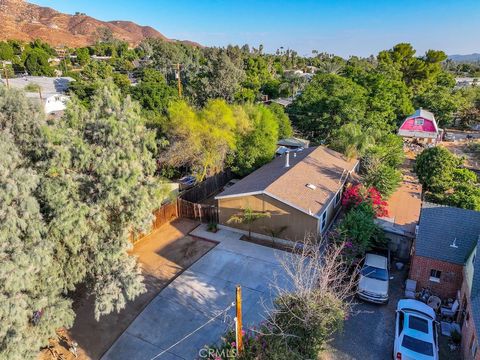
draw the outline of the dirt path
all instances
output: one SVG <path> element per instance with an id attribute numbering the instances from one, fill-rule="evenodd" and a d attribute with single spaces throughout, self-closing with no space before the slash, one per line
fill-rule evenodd
<path id="1" fill-rule="evenodd" d="M 120 313 L 115 313 L 102 317 L 98 323 L 93 317 L 93 298 L 84 298 L 75 303 L 76 319 L 73 327 L 68 331 L 63 331 L 64 340 L 55 343 L 54 350 L 63 356 L 57 359 L 72 360 L 76 358 L 68 350 L 72 340 L 76 341 L 79 346 L 77 359 L 84 360 L 95 360 L 100 358 L 135 318 L 156 295 L 177 276 L 216 245 L 210 242 L 187 235 L 192 230 L 199 224 L 186 219 L 178 219 L 171 223 L 164 225 L 135 244 L 132 253 L 138 256 L 147 288 L 147 292 L 128 304 Z M 45 349 L 40 357 L 41 360 L 55 359 L 51 352 Z"/>

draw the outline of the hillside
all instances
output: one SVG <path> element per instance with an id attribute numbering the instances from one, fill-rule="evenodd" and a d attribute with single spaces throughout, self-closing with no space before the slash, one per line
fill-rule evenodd
<path id="1" fill-rule="evenodd" d="M 74 47 L 90 45 L 98 39 L 97 29 L 107 28 L 111 30 L 114 37 L 125 41 L 134 46 L 146 38 L 157 38 L 171 41 L 158 31 L 148 26 L 142 26 L 129 21 L 115 21 L 105 22 L 80 13 L 73 15 L 65 14 L 48 7 L 43 7 L 20 0 L 0 0 L 0 40 L 15 39 L 29 41 L 37 38 L 47 42 L 54 46 L 64 45 Z"/>

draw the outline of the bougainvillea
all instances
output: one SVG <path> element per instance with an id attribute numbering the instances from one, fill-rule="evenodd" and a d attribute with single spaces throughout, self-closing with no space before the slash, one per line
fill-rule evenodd
<path id="1" fill-rule="evenodd" d="M 351 186 L 346 189 L 343 195 L 342 201 L 342 205 L 348 210 L 358 207 L 361 204 L 366 202 L 370 203 L 375 213 L 375 217 L 384 217 L 388 216 L 387 203 L 382 197 L 380 193 L 377 189 L 373 187 L 367 188 L 361 184 Z"/>

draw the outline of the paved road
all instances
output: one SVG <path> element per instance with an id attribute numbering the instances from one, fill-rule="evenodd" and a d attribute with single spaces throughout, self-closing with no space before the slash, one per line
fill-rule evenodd
<path id="1" fill-rule="evenodd" d="M 192 234 L 202 237 L 208 237 L 221 242 L 177 278 L 154 299 L 118 339 L 104 356 L 102 360 L 150 360 L 205 323 L 234 301 L 236 284 L 242 285 L 244 325 L 249 326 L 263 321 L 264 311 L 262 300 L 271 301 L 272 296 L 269 286 L 275 274 L 283 274 L 276 253 L 282 253 L 269 248 L 239 240 L 240 235 L 232 232 L 221 230 L 214 235 L 201 229 L 197 229 Z M 199 350 L 205 345 L 217 342 L 227 326 L 232 324 L 235 309 L 231 309 L 226 316 L 222 316 L 209 324 L 193 335 L 158 358 L 162 360 L 196 359 L 199 355 Z"/>
<path id="2" fill-rule="evenodd" d="M 454 130 L 448 130 L 447 128 L 446 132 L 455 136 L 455 140 L 467 139 L 467 136 L 470 136 L 475 139 L 480 139 L 480 132 L 476 131 L 477 132 L 469 131 L 469 132 Z"/>

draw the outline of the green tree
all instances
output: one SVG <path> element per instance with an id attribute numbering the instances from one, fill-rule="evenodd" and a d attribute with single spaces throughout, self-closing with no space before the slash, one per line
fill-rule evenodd
<path id="1" fill-rule="evenodd" d="M 324 141 L 328 141 L 336 129 L 350 122 L 356 121 L 360 123 L 365 119 L 367 105 L 366 90 L 349 79 L 344 78 L 338 75 L 330 74 L 317 74 L 312 80 L 302 93 L 294 102 L 289 110 L 289 114 L 293 124 L 310 139 L 319 142 Z"/>
<path id="2" fill-rule="evenodd" d="M 91 59 L 89 49 L 87 48 L 78 48 L 77 50 L 76 48 L 77 61 L 79 64 L 83 66 L 89 63 Z"/>
<path id="3" fill-rule="evenodd" d="M 461 165 L 462 161 L 445 148 L 439 146 L 427 149 L 417 156 L 415 166 L 415 170 L 423 186 L 426 191 L 431 191 L 435 193 L 440 193 L 446 191 L 452 187 L 454 171 Z"/>
<path id="4" fill-rule="evenodd" d="M 376 156 L 368 156 L 363 159 L 362 170 L 362 174 L 363 184 L 367 187 L 375 187 L 381 194 L 385 198 L 389 197 L 398 187 L 402 179 L 401 172 L 393 167 L 383 162 Z"/>
<path id="5" fill-rule="evenodd" d="M 247 175 L 259 167 L 272 160 L 274 156 L 277 147 L 277 143 L 279 136 L 278 124 L 273 113 L 266 107 L 262 105 L 256 105 L 248 104 L 243 107 L 249 119 L 249 125 L 245 133 L 241 135 L 237 141 L 237 149 L 232 165 L 232 169 L 241 176 Z"/>
<path id="6" fill-rule="evenodd" d="M 414 104 L 418 107 L 423 107 L 428 109 L 434 113 L 439 125 L 440 126 L 451 125 L 453 124 L 454 116 L 457 112 L 462 107 L 463 101 L 459 93 L 454 92 L 452 87 L 434 85 L 415 97 Z"/>
<path id="7" fill-rule="evenodd" d="M 40 163 L 43 175 L 40 191 L 45 217 L 48 221 L 49 241 L 55 245 L 55 256 L 60 265 L 64 291 L 73 290 L 80 283 L 84 283 L 95 299 L 95 317 L 121 310 L 129 299 L 130 301 L 145 290 L 135 258 L 128 255 L 131 244 L 129 238 L 130 232 L 145 232 L 151 227 L 152 210 L 160 205 L 165 196 L 163 185 L 153 176 L 157 165 L 153 156 L 156 151 L 156 145 L 154 133 L 146 129 L 138 105 L 123 97 L 112 83 L 108 82 L 93 96 L 91 111 L 86 109 L 74 98 L 61 122 L 54 122 L 44 130 L 46 159 Z"/>
<path id="8" fill-rule="evenodd" d="M 246 207 L 243 211 L 237 214 L 231 216 L 227 221 L 227 223 L 236 223 L 246 225 L 248 229 L 248 238 L 251 239 L 251 233 L 252 225 L 257 221 L 264 218 L 270 217 L 270 213 L 266 212 L 261 212 L 255 211 L 250 207 Z"/>
<path id="9" fill-rule="evenodd" d="M 449 194 L 443 198 L 443 202 L 445 204 L 461 208 L 473 210 L 480 211 L 480 189 L 478 184 L 461 183 L 456 183 L 453 193 Z M 476 174 L 472 172 L 474 176 Z"/>
<path id="10" fill-rule="evenodd" d="M 45 124 L 44 114 L 39 105 L 31 101 L 25 96 L 23 92 L 15 89 L 10 89 L 0 86 L 0 130 L 6 130 L 12 135 L 16 146 L 26 158 L 36 162 L 42 155 L 42 144 L 40 127 Z"/>
<path id="11" fill-rule="evenodd" d="M 161 154 L 160 159 L 163 166 L 188 167 L 200 181 L 207 176 L 220 172 L 224 167 L 227 156 L 235 151 L 237 144 L 237 133 L 246 126 L 246 114 L 239 108 L 232 108 L 223 100 L 210 100 L 202 110 L 196 110 L 183 101 L 173 102 L 168 109 L 168 118 L 165 122 L 164 128 L 169 144 L 165 152 Z"/>
<path id="12" fill-rule="evenodd" d="M 383 241 L 382 232 L 380 228 L 374 223 L 375 213 L 371 205 L 365 202 L 351 209 L 346 215 L 339 227 L 339 231 L 344 234 L 359 248 L 360 253 L 364 253 L 372 247 L 373 245 Z"/>
<path id="13" fill-rule="evenodd" d="M 26 52 L 26 56 L 24 65 L 29 74 L 35 76 L 53 76 L 54 72 L 52 68 L 49 63 L 49 54 L 41 48 L 32 48 Z"/>
<path id="14" fill-rule="evenodd" d="M 28 160 L 24 159 L 14 142 L 14 138 L 4 128 L 0 133 L 0 205 L 0 256 L 2 263 L 0 270 L 0 300 L 2 308 L 0 316 L 0 358 L 14 360 L 37 359 L 39 347 L 48 343 L 48 338 L 54 337 L 56 328 L 73 325 L 73 312 L 71 308 L 71 302 L 62 295 L 60 274 L 54 255 L 54 244 L 49 241 L 46 228 L 40 211 L 40 207 L 34 195 L 39 181 L 39 176 L 30 168 Z"/>
<path id="15" fill-rule="evenodd" d="M 342 126 L 332 134 L 330 141 L 330 146 L 334 149 L 344 154 L 349 160 L 364 155 L 368 148 L 375 144 L 375 130 L 370 129 L 364 130 L 361 125 L 356 122 L 349 122 Z"/>
<path id="16" fill-rule="evenodd" d="M 235 95 L 240 88 L 241 83 L 245 77 L 245 73 L 243 69 L 235 65 L 224 51 L 220 49 L 213 48 L 205 51 L 205 64 L 195 76 L 192 80 L 190 90 L 190 94 L 197 105 L 204 105 L 209 99 L 218 98 L 231 102 L 235 99 Z"/>
<path id="17" fill-rule="evenodd" d="M 0 41 L 0 60 L 9 61 L 13 60 L 14 56 L 14 51 L 12 47 L 8 42 Z"/>
<path id="18" fill-rule="evenodd" d="M 288 138 L 293 135 L 293 131 L 292 126 L 290 120 L 288 116 L 285 112 L 283 107 L 278 104 L 273 103 L 267 107 L 274 115 L 277 121 L 278 125 L 278 138 L 281 139 Z"/>
<path id="19" fill-rule="evenodd" d="M 155 113 L 166 114 L 168 106 L 172 100 L 178 99 L 177 91 L 168 85 L 162 73 L 153 69 L 145 69 L 142 73 L 139 84 L 131 89 L 132 97 L 139 102 L 144 110 L 151 111 Z"/>

